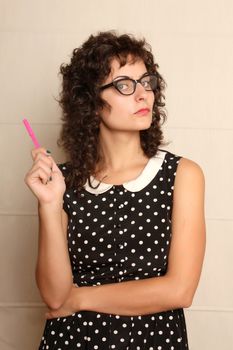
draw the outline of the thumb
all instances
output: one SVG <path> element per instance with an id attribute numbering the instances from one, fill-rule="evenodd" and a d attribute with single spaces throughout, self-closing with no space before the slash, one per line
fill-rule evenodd
<path id="1" fill-rule="evenodd" d="M 53 161 L 52 166 L 52 177 L 58 179 L 63 179 L 61 180 L 65 181 L 65 178 L 63 173 L 55 162 L 56 161 Z"/>
<path id="2" fill-rule="evenodd" d="M 59 168 L 53 158 L 52 161 L 52 172 L 58 172 L 56 173 L 62 174 L 61 170 Z"/>

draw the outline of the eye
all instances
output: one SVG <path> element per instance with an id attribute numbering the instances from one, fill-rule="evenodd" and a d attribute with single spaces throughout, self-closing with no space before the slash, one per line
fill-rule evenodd
<path id="1" fill-rule="evenodd" d="M 151 81 L 150 77 L 145 77 L 141 82 L 142 86 L 145 88 L 147 88 L 151 86 Z"/>
<path id="2" fill-rule="evenodd" d="M 143 83 L 142 84 L 144 88 L 150 87 L 150 81 L 145 80 L 141 82 Z"/>
<path id="3" fill-rule="evenodd" d="M 130 80 L 124 79 L 125 80 L 120 80 L 115 82 L 115 84 L 117 88 L 120 91 L 124 91 L 122 92 L 130 90 L 132 87 L 132 82 Z"/>
<path id="4" fill-rule="evenodd" d="M 149 91 L 150 90 L 155 90 L 157 86 L 157 80 L 156 76 L 152 75 L 151 75 L 144 77 L 141 81 L 142 86 L 147 90 Z"/>

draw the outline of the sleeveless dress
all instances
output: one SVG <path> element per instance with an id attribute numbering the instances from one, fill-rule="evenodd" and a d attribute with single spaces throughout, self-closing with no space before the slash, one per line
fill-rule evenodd
<path id="1" fill-rule="evenodd" d="M 78 199 L 75 189 L 67 189 L 64 195 L 64 209 L 67 213 L 69 218 L 68 229 L 68 246 L 73 275 L 73 281 L 79 286 L 93 286 L 162 276 L 166 273 L 168 260 L 170 242 L 172 237 L 171 226 L 171 220 L 174 182 L 178 163 L 181 157 L 160 149 L 155 156 L 151 158 L 139 176 L 135 179 L 120 185 L 114 185 L 102 183 L 96 190 L 89 186 L 87 181 Z M 89 311 L 81 311 L 66 317 L 55 318 L 47 321 L 45 327 L 39 350 L 61 350 L 65 349 L 98 350 L 112 349 L 121 350 L 188 350 L 188 343 L 183 309 L 175 309 L 168 311 L 146 315 L 126 316 Z M 60 164 L 60 168 L 65 176 L 67 172 L 66 164 Z M 91 181 L 95 187 L 98 182 L 92 176 Z"/>

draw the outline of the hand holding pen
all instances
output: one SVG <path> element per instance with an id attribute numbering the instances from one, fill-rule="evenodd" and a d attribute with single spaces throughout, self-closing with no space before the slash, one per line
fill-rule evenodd
<path id="1" fill-rule="evenodd" d="M 57 204 L 61 205 L 66 186 L 65 185 L 64 178 L 60 170 L 57 166 L 51 155 L 51 152 L 40 146 L 40 145 L 28 121 L 24 118 L 23 122 L 32 140 L 35 147 L 31 153 L 33 161 L 33 164 L 31 168 L 28 172 L 25 177 L 25 182 L 30 189 L 37 198 L 40 204 Z"/>

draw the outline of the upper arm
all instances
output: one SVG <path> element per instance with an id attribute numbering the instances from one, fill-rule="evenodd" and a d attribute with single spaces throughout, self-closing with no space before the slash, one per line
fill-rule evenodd
<path id="1" fill-rule="evenodd" d="M 200 167 L 195 163 L 187 159 L 183 158 L 179 161 L 174 187 L 173 201 L 172 220 L 172 236 L 169 256 L 167 276 L 173 276 L 178 284 L 183 290 L 189 301 L 191 301 L 197 287 L 201 272 L 203 262 L 205 247 L 205 230 L 204 207 L 204 176 Z"/>

